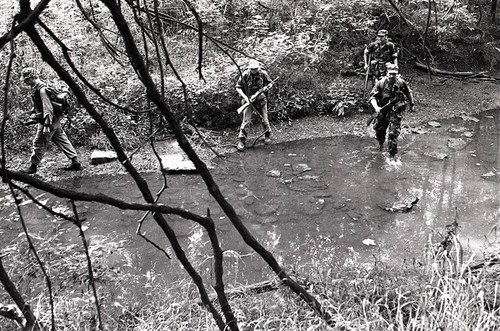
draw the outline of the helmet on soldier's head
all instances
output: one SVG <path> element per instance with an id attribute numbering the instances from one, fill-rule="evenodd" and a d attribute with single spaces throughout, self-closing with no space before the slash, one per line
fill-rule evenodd
<path id="1" fill-rule="evenodd" d="M 260 67 L 260 63 L 257 61 L 253 59 L 251 59 L 248 64 L 248 69 L 259 69 Z"/>
<path id="2" fill-rule="evenodd" d="M 26 67 L 28 68 L 23 69 L 21 75 L 23 80 L 25 80 L 29 78 L 38 78 L 38 75 L 34 68 L 30 67 Z"/>
<path id="3" fill-rule="evenodd" d="M 399 69 L 397 65 L 396 64 L 388 63 L 386 64 L 387 72 L 390 74 L 398 74 L 398 69 Z"/>
<path id="4" fill-rule="evenodd" d="M 386 36 L 388 35 L 388 31 L 384 29 L 380 30 L 379 30 L 377 34 L 377 36 L 382 37 Z"/>

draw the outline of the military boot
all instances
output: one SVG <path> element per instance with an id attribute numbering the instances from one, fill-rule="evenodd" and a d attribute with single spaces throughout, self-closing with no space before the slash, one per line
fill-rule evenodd
<path id="1" fill-rule="evenodd" d="M 35 164 L 31 164 L 28 168 L 21 170 L 20 171 L 27 174 L 35 174 L 37 171 L 37 165 Z"/>
<path id="2" fill-rule="evenodd" d="M 267 145 L 271 144 L 271 135 L 269 134 L 265 134 L 265 138 L 264 142 L 266 146 Z"/>
<path id="3" fill-rule="evenodd" d="M 70 160 L 72 161 L 71 165 L 68 166 L 64 168 L 63 169 L 67 171 L 76 171 L 81 170 L 81 165 L 77 158 L 76 157 Z"/>
<path id="4" fill-rule="evenodd" d="M 243 136 L 239 141 L 237 145 L 237 150 L 240 151 L 244 151 L 245 146 L 245 142 L 246 140 Z"/>

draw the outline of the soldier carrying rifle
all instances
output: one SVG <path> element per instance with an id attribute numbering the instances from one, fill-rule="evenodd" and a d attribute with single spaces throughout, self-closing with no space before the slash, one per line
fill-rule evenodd
<path id="1" fill-rule="evenodd" d="M 253 110 L 256 110 L 260 115 L 265 137 L 265 144 L 271 144 L 271 129 L 268 117 L 267 106 L 267 101 L 268 91 L 273 82 L 270 79 L 268 74 L 265 70 L 261 69 L 258 61 L 252 59 L 249 62 L 247 71 L 246 69 L 238 80 L 236 86 L 236 91 L 240 94 L 243 99 L 243 107 L 243 119 L 238 136 L 239 140 L 237 148 L 240 152 L 244 150 L 248 132 L 247 128 L 250 124 Z"/>
<path id="2" fill-rule="evenodd" d="M 397 144 L 397 140 L 400 134 L 402 114 L 406 107 L 406 103 L 409 103 L 409 112 L 413 111 L 414 104 L 414 100 L 412 92 L 406 81 L 401 78 L 398 74 L 398 67 L 392 63 L 387 66 L 387 75 L 377 82 L 371 92 L 369 100 L 374 109 L 376 114 L 374 128 L 379 145 L 380 152 L 382 151 L 386 137 L 387 130 L 389 131 L 388 136 L 388 150 L 390 158 L 393 160 L 398 152 Z"/>
<path id="3" fill-rule="evenodd" d="M 388 30 L 378 30 L 377 39 L 366 47 L 364 51 L 364 69 L 371 74 L 375 81 L 385 76 L 386 72 L 386 64 L 391 63 L 397 66 L 398 64 L 398 56 L 395 44 L 388 39 Z"/>
<path id="4" fill-rule="evenodd" d="M 70 171 L 81 170 L 81 165 L 78 159 L 76 151 L 66 134 L 61 125 L 60 120 L 61 115 L 56 111 L 50 91 L 52 90 L 40 79 L 38 73 L 32 68 L 25 68 L 22 72 L 22 78 L 24 82 L 32 88 L 32 98 L 35 116 L 31 118 L 37 123 L 37 130 L 33 143 L 32 154 L 30 158 L 30 166 L 20 171 L 29 174 L 35 174 L 39 166 L 51 140 L 56 144 L 71 161 L 71 164 L 63 169 Z"/>

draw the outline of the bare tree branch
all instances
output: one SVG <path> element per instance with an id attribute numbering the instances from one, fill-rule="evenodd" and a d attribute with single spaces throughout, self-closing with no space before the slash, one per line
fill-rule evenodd
<path id="1" fill-rule="evenodd" d="M 93 270 L 92 263 L 86 238 L 85 237 L 85 233 L 82 227 L 82 224 L 78 214 L 76 206 L 73 200 L 71 200 L 71 203 L 75 221 L 74 225 L 75 224 L 78 228 L 80 237 L 81 237 L 87 262 L 87 267 L 89 278 L 89 283 L 92 289 L 97 313 L 97 326 L 100 330 L 104 330 L 104 326 L 102 321 L 101 312 L 98 295 L 97 294 L 97 290 L 95 284 L 95 280 Z"/>
<path id="2" fill-rule="evenodd" d="M 205 226 L 210 220 L 202 216 L 193 213 L 181 208 L 176 208 L 160 204 L 149 203 L 145 204 L 137 203 L 130 203 L 111 197 L 101 194 L 90 194 L 61 188 L 47 182 L 28 175 L 18 171 L 13 171 L 6 169 L 1 171 L 1 175 L 5 175 L 12 180 L 17 180 L 52 194 L 58 197 L 79 201 L 96 202 L 113 206 L 125 210 L 136 210 L 149 211 L 162 214 L 171 214 L 179 216 L 183 218 L 191 220 L 203 226 Z"/>
<path id="3" fill-rule="evenodd" d="M 20 204 L 18 200 L 12 184 L 9 181 L 9 187 L 11 194 L 14 198 L 16 204 L 17 210 L 22 227 L 28 243 L 30 252 L 32 253 L 44 277 L 49 296 L 49 301 L 51 313 L 51 330 L 55 331 L 56 329 L 54 306 L 52 283 L 49 277 L 43 262 L 38 254 L 37 250 L 31 239 L 31 237 L 28 230 L 22 213 Z M 18 306 L 21 310 L 29 323 L 34 323 L 30 325 L 33 327 L 36 323 L 36 319 L 27 319 L 31 313 L 31 310 L 26 316 L 26 311 L 24 306 Z"/>
<path id="4" fill-rule="evenodd" d="M 201 19 L 201 18 L 193 5 L 190 1 L 191 0 L 182 0 L 187 6 L 195 18 L 198 28 L 198 68 L 199 78 L 205 81 L 205 80 L 202 73 L 203 53 L 203 23 Z"/>
<path id="5" fill-rule="evenodd" d="M 35 23 L 39 16 L 45 9 L 50 1 L 51 0 L 41 0 L 32 11 L 30 7 L 30 2 L 27 0 L 23 0 L 19 3 L 21 3 L 21 9 L 26 6 L 25 12 L 27 15 L 22 19 L 20 23 L 4 35 L 0 37 L 0 49 L 3 48 L 6 43 L 14 39 L 17 35 L 25 30 L 29 26 Z M 19 19 L 18 17 L 15 17 L 15 21 Z"/>
<path id="6" fill-rule="evenodd" d="M 4 287 L 5 290 L 13 300 L 24 316 L 25 320 L 21 318 L 11 317 L 10 318 L 15 320 L 22 325 L 25 325 L 25 330 L 40 330 L 39 326 L 30 306 L 25 302 L 22 296 L 17 289 L 16 285 L 12 281 L 6 271 L 3 265 L 2 260 L 2 256 L 0 256 L 0 281 Z M 8 317 L 8 316 L 2 314 L 3 316 Z"/>
<path id="7" fill-rule="evenodd" d="M 319 302 L 302 287 L 298 283 L 291 279 L 283 268 L 279 265 L 274 256 L 259 243 L 251 234 L 245 226 L 230 203 L 223 196 L 204 162 L 198 156 L 183 134 L 178 121 L 174 115 L 168 109 L 168 107 L 155 87 L 154 83 L 147 70 L 147 68 L 135 43 L 132 34 L 121 13 L 118 4 L 113 0 L 103 0 L 110 11 L 117 26 L 121 33 L 128 54 L 132 65 L 136 67 L 136 71 L 147 89 L 147 95 L 157 106 L 159 110 L 167 120 L 173 131 L 180 146 L 193 163 L 205 182 L 210 193 L 215 199 L 238 231 L 246 243 L 256 251 L 262 257 L 285 284 L 303 299 L 323 318 L 330 324 L 334 324 L 329 313 L 324 310 Z"/>

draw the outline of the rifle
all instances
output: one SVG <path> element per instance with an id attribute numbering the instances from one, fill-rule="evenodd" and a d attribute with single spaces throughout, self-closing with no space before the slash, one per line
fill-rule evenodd
<path id="1" fill-rule="evenodd" d="M 395 96 L 391 101 L 382 107 L 378 113 L 376 113 L 372 114 L 370 118 L 367 121 L 366 125 L 369 126 L 377 120 L 385 111 L 389 109 L 397 103 L 399 102 L 399 97 L 397 96 Z"/>
<path id="2" fill-rule="evenodd" d="M 268 84 L 260 89 L 249 98 L 249 102 L 247 102 L 240 107 L 236 110 L 239 115 L 243 110 L 249 106 L 252 106 L 253 108 L 253 104 L 252 104 L 258 96 L 267 91 L 268 91 L 279 78 L 279 75 L 277 78 L 273 80 Z"/>
<path id="3" fill-rule="evenodd" d="M 22 123 L 25 126 L 27 126 L 40 123 L 43 123 L 43 118 L 42 113 L 35 113 L 31 115 L 30 115 L 28 119 Z"/>
<path id="4" fill-rule="evenodd" d="M 368 82 L 370 73 L 371 65 L 371 54 L 369 54 L 368 61 L 368 67 L 366 71 L 365 78 L 364 86 L 363 99 L 365 98 L 367 90 Z"/>

